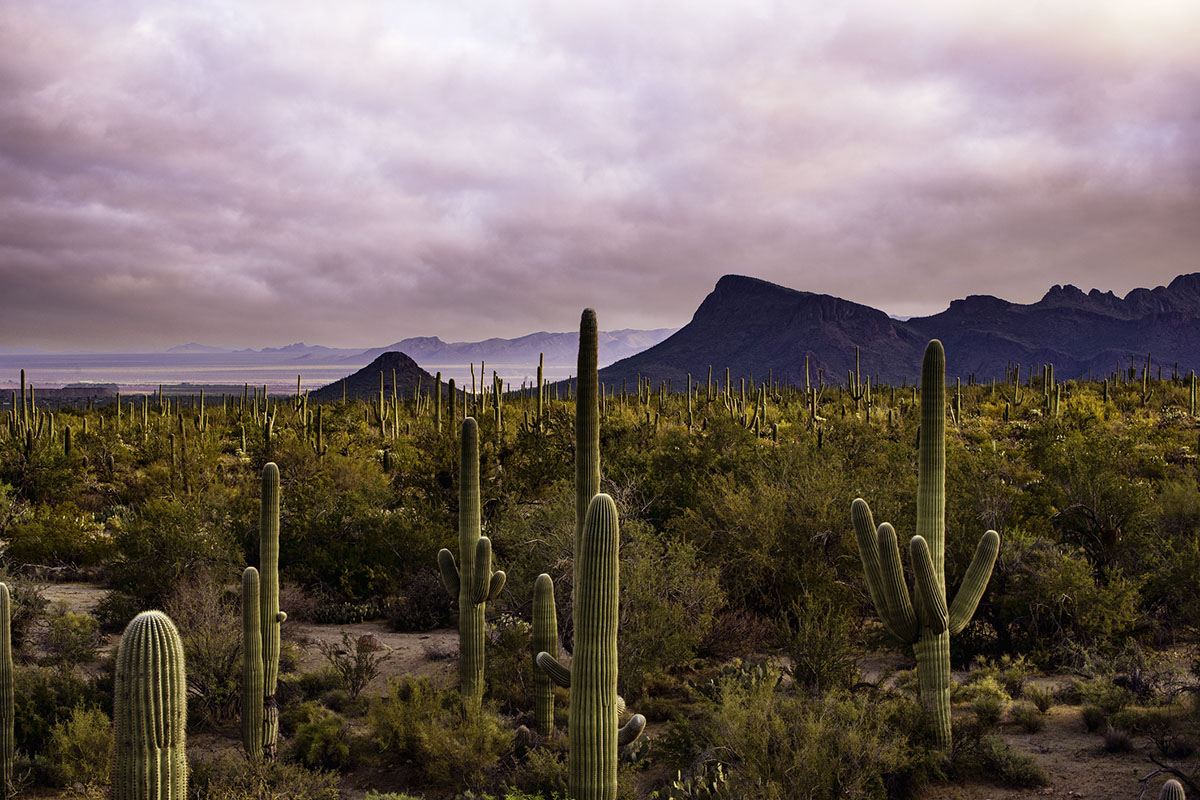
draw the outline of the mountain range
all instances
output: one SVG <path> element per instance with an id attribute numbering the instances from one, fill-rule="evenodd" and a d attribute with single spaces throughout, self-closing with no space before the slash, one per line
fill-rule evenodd
<path id="1" fill-rule="evenodd" d="M 1123 297 L 1093 289 L 1088 294 L 1073 286 L 1054 285 L 1037 303 L 1021 304 L 982 294 L 953 301 L 945 311 L 931 316 L 896 319 L 875 308 L 828 295 L 795 290 L 752 277 L 726 274 L 699 306 L 690 322 L 660 343 L 601 370 L 601 381 L 612 384 L 647 376 L 656 382 L 669 379 L 682 383 L 689 372 L 694 380 L 705 382 L 711 365 L 715 381 L 729 367 L 732 378 L 772 376 L 803 384 L 806 354 L 813 382 L 822 370 L 825 382 L 842 382 L 853 365 L 858 346 L 862 372 L 892 383 L 917 379 L 924 347 L 929 339 L 940 338 L 947 351 L 947 376 L 1003 379 L 1006 367 L 1017 362 L 1025 370 L 1050 362 L 1064 378 L 1107 374 L 1134 361 L 1140 368 L 1148 352 L 1166 374 L 1178 364 L 1180 370 L 1200 369 L 1200 272 L 1177 277 L 1166 287 L 1133 290 Z"/>

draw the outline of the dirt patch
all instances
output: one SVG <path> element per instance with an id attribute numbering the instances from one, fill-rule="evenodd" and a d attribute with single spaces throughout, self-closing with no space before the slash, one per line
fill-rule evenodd
<path id="1" fill-rule="evenodd" d="M 451 628 L 422 633 L 403 633 L 392 631 L 383 623 L 375 622 L 341 625 L 325 625 L 285 622 L 286 636 L 298 642 L 300 655 L 297 672 L 308 672 L 323 668 L 329 663 L 321 651 L 321 644 L 341 647 L 344 633 L 349 633 L 352 642 L 365 635 L 375 635 L 389 656 L 382 665 L 380 674 L 366 689 L 370 692 L 385 692 L 387 678 L 408 674 L 423 676 L 445 673 L 456 662 L 458 651 L 458 631 Z"/>
<path id="2" fill-rule="evenodd" d="M 1044 730 L 1030 734 L 1013 724 L 1004 724 L 1000 736 L 1016 750 L 1032 755 L 1049 776 L 1049 785 L 1034 789 L 1007 789 L 981 781 L 959 785 L 940 785 L 928 787 L 917 796 L 922 800 L 1029 800 L 1046 797 L 1109 800 L 1137 798 L 1142 786 L 1140 779 L 1158 768 L 1147 757 L 1156 750 L 1147 737 L 1135 736 L 1135 748 L 1132 752 L 1110 754 L 1103 750 L 1103 734 L 1086 732 L 1078 706 L 1055 706 L 1048 711 Z M 1161 775 L 1151 780 L 1145 798 L 1157 798 L 1159 788 L 1169 776 Z M 1184 769 L 1194 769 L 1197 757 L 1193 756 L 1181 763 Z"/>

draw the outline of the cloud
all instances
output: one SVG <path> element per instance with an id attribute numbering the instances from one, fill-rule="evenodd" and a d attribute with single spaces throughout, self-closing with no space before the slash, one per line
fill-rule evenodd
<path id="1" fill-rule="evenodd" d="M 1123 291 L 1195 270 L 1200 196 L 1200 10 L 1192 2 L 1011 4 L 913 3 L 591 3 L 345 4 L 200 2 L 178 7 L 146 1 L 102 4 L 12 3 L 0 7 L 0 309 L 8 345 L 162 347 L 190 340 L 257 345 L 304 341 L 365 346 L 425 334 L 457 339 L 572 328 L 583 305 L 595 306 L 606 328 L 681 325 L 722 273 L 739 272 L 908 314 L 937 312 L 956 296 L 985 292 L 1030 302 L 1056 282 Z"/>

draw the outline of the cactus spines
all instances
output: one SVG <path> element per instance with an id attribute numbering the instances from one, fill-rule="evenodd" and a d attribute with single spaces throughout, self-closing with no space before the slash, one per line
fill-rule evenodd
<path id="1" fill-rule="evenodd" d="M 1165 782 L 1160 791 L 1159 800 L 1186 800 L 1186 795 L 1181 783 L 1174 779 L 1170 779 Z"/>
<path id="2" fill-rule="evenodd" d="M 187 788 L 186 730 L 186 680 L 182 642 L 173 622 L 159 610 L 139 613 L 124 630 L 118 652 L 114 688 L 114 737 L 113 800 L 184 800 Z"/>
<path id="3" fill-rule="evenodd" d="M 258 569 L 248 566 L 243 572 L 242 585 L 243 659 L 242 682 L 242 705 L 241 726 L 243 745 L 249 759 L 253 762 L 261 760 L 264 755 L 264 672 L 262 632 L 260 618 L 260 583 Z"/>
<path id="4" fill-rule="evenodd" d="M 886 629 L 897 639 L 914 646 L 921 699 L 934 723 L 937 743 L 943 749 L 950 747 L 950 682 L 949 637 L 960 632 L 969 623 L 989 580 L 999 547 L 999 535 L 994 531 L 985 532 L 954 600 L 948 606 L 944 562 L 945 532 L 945 357 L 941 342 L 935 339 L 926 347 L 922 370 L 921 413 L 916 533 L 909 545 L 915 579 L 916 603 L 912 602 L 901 564 L 896 533 L 888 522 L 876 527 L 868 504 L 860 498 L 853 500 L 851 512 L 871 599 Z"/>
<path id="5" fill-rule="evenodd" d="M 270 461 L 263 468 L 260 513 L 259 575 L 260 579 L 260 619 L 262 647 L 264 708 L 263 713 L 263 753 L 269 759 L 275 759 L 278 733 L 278 707 L 275 695 L 279 669 L 280 639 L 281 624 L 287 615 L 279 609 L 279 583 L 278 572 L 280 517 L 280 499 L 279 472 L 276 464 Z"/>
<path id="6" fill-rule="evenodd" d="M 553 659 L 558 655 L 557 632 L 557 615 L 553 581 L 550 575 L 543 573 L 535 580 L 532 617 L 532 647 L 536 664 L 537 654 L 544 652 L 550 656 L 554 666 L 559 666 Z M 551 677 L 541 669 L 533 669 L 535 726 L 540 735 L 547 738 L 552 734 L 554 725 L 554 695 Z"/>
<path id="7" fill-rule="evenodd" d="M 15 716 L 14 705 L 14 667 L 11 648 L 11 607 L 9 590 L 6 584 L 0 582 L 0 798 L 7 798 L 13 795 L 14 723 Z"/>
<path id="8" fill-rule="evenodd" d="M 481 535 L 478 428 L 474 418 L 468 417 L 462 422 L 460 442 L 459 521 L 459 558 L 456 566 L 453 554 L 445 548 L 438 552 L 438 560 L 443 582 L 451 596 L 458 598 L 460 647 L 459 665 L 463 714 L 473 714 L 479 710 L 484 689 L 485 608 L 487 600 L 495 598 L 503 588 L 506 574 L 502 571 L 492 572 L 491 545 L 490 539 Z"/>

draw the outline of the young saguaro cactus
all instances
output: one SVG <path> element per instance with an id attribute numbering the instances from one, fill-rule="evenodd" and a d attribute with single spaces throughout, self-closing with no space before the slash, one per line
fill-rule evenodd
<path id="1" fill-rule="evenodd" d="M 532 648 L 534 652 L 535 668 L 537 654 L 545 652 L 556 658 L 558 654 L 557 617 L 553 580 L 549 574 L 542 573 L 535 580 L 532 617 Z M 540 669 L 533 670 L 535 725 L 538 733 L 544 737 L 552 735 L 554 724 L 554 697 L 552 680 Z"/>
<path id="2" fill-rule="evenodd" d="M 0 582 L 0 798 L 8 798 L 13 796 L 14 730 L 14 666 L 11 647 L 11 606 L 9 589 L 6 584 Z"/>
<path id="3" fill-rule="evenodd" d="M 478 429 L 474 418 L 468 417 L 462 422 L 460 442 L 459 525 L 459 558 L 457 566 L 453 555 L 447 548 L 439 551 L 438 562 L 444 584 L 451 597 L 458 597 L 460 644 L 459 666 L 463 712 L 471 715 L 479 710 L 484 690 L 485 644 L 485 603 L 498 596 L 504 585 L 506 577 L 503 571 L 492 571 L 492 555 L 490 538 L 481 535 Z"/>
<path id="4" fill-rule="evenodd" d="M 618 728 L 618 717 L 624 710 L 624 704 L 617 694 L 618 661 L 617 640 L 619 613 L 619 527 L 616 507 L 610 495 L 600 493 L 591 500 L 585 519 L 583 534 L 575 555 L 578 577 L 575 587 L 574 619 L 575 649 L 572 668 L 563 667 L 549 652 L 538 652 L 537 663 L 555 682 L 570 688 L 569 721 L 569 795 L 576 800 L 615 800 L 617 793 L 617 749 L 637 739 L 645 726 L 645 718 L 635 713 L 623 727 Z"/>
<path id="5" fill-rule="evenodd" d="M 895 529 L 887 522 L 876 527 L 868 504 L 861 497 L 853 500 L 851 511 L 870 596 L 885 627 L 897 639 L 914 647 L 920 696 L 934 723 L 937 745 L 946 750 L 951 744 L 949 636 L 959 633 L 969 623 L 989 580 L 999 547 L 998 533 L 988 530 L 980 541 L 962 583 L 952 603 L 948 605 L 944 564 L 945 526 L 945 354 L 940 340 L 930 340 L 923 357 L 917 510 L 917 533 L 909 542 L 916 587 L 916 602 L 912 603 L 901 564 Z"/>
<path id="6" fill-rule="evenodd" d="M 186 679 L 182 641 L 172 621 L 159 610 L 139 613 L 125 629 L 118 651 L 114 689 L 114 733 L 113 800 L 184 800 L 187 789 L 186 725 Z"/>

